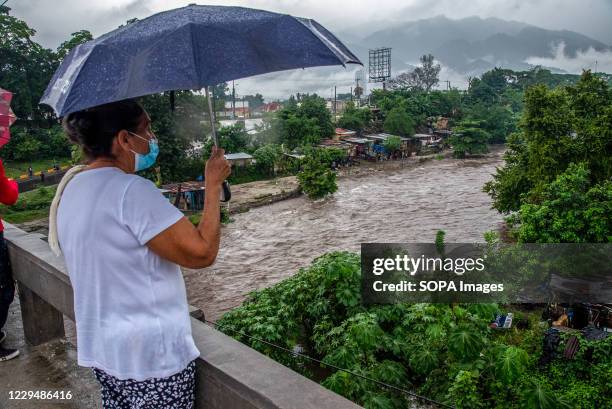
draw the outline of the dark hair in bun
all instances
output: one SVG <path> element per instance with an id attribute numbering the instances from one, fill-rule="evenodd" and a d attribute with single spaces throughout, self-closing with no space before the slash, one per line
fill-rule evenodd
<path id="1" fill-rule="evenodd" d="M 111 151 L 113 140 L 121 130 L 136 132 L 141 120 L 144 110 L 140 104 L 133 100 L 124 100 L 94 107 L 68 114 L 63 118 L 62 125 L 67 135 L 72 142 L 81 146 L 85 155 L 91 160 L 101 157 L 114 157 Z"/>

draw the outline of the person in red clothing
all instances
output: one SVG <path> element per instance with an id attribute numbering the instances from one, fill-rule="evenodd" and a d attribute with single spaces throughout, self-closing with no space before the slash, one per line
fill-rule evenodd
<path id="1" fill-rule="evenodd" d="M 13 300 L 15 291 L 15 284 L 12 275 L 11 267 L 6 243 L 4 239 L 4 227 L 0 219 L 0 361 L 5 361 L 14 358 L 19 355 L 19 351 L 15 349 L 7 349 L 2 347 L 1 344 L 6 337 L 6 333 L 2 329 L 6 322 L 8 315 L 9 306 Z M 18 195 L 18 186 L 15 180 L 6 177 L 2 161 L 0 158 L 0 203 L 7 205 L 12 205 L 17 201 Z"/>

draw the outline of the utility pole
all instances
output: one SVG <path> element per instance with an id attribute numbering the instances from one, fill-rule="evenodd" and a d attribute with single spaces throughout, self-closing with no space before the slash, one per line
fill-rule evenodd
<path id="1" fill-rule="evenodd" d="M 350 90 L 350 101 L 353 102 L 353 88 L 351 85 Z"/>
<path id="2" fill-rule="evenodd" d="M 232 82 L 232 119 L 234 119 L 236 118 L 235 105 L 235 88 L 234 79 Z"/>
<path id="3" fill-rule="evenodd" d="M 337 113 L 337 101 L 336 86 L 334 86 L 334 121 Z"/>

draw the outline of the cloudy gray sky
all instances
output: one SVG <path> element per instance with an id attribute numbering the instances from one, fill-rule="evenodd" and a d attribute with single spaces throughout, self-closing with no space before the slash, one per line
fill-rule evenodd
<path id="1" fill-rule="evenodd" d="M 245 6 L 292 14 L 316 19 L 332 31 L 364 32 L 376 31 L 376 27 L 384 27 L 390 24 L 442 15 L 457 19 L 470 16 L 493 17 L 524 22 L 550 29 L 565 29 L 580 32 L 612 46 L 612 0 L 357 0 L 227 0 L 221 1 L 135 0 L 9 0 L 7 5 L 12 8 L 13 15 L 24 20 L 37 31 L 37 42 L 54 49 L 73 32 L 86 28 L 97 36 L 113 29 L 133 17 L 143 18 L 156 12 L 186 5 L 191 3 Z M 320 84 L 319 92 L 328 92 L 335 80 L 349 84 L 353 76 L 353 72 L 344 72 L 329 80 L 329 85 Z M 242 81 L 241 93 L 250 93 L 253 81 Z M 286 81 L 288 89 L 295 89 L 294 85 L 288 86 L 293 77 L 289 76 Z M 274 93 L 283 94 L 279 83 Z M 317 79 L 315 70 L 312 79 Z M 302 79 L 303 84 L 309 79 Z"/>
<path id="2" fill-rule="evenodd" d="M 49 47 L 56 47 L 73 32 L 85 28 L 98 35 L 111 30 L 132 17 L 145 17 L 156 12 L 186 5 L 192 3 L 246 6 L 313 18 L 326 25 L 333 31 L 354 28 L 362 25 L 420 19 L 442 14 L 450 18 L 461 18 L 474 15 L 520 21 L 551 29 L 565 29 L 577 31 L 595 38 L 607 44 L 612 44 L 612 0 L 358 0 L 227 0 L 221 1 L 135 0 L 9 0 L 8 4 L 13 10 L 12 14 L 25 20 L 38 31 L 38 41 Z"/>

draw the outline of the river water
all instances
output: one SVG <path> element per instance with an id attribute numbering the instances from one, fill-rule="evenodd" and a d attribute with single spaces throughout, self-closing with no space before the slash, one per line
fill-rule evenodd
<path id="1" fill-rule="evenodd" d="M 217 319 L 225 312 L 239 305 L 250 291 L 267 287 L 292 275 L 321 254 L 336 250 L 359 251 L 361 242 L 434 242 L 436 231 L 445 230 L 447 242 L 482 242 L 485 231 L 500 229 L 502 216 L 490 208 L 491 200 L 481 189 L 502 162 L 502 149 L 496 148 L 485 158 L 462 160 L 449 159 L 428 161 L 408 168 L 379 171 L 364 175 L 339 178 L 339 189 L 333 196 L 323 200 L 312 201 L 303 196 L 258 208 L 233 216 L 234 222 L 222 228 L 221 249 L 214 266 L 199 270 L 184 269 L 189 303 L 204 310 L 207 319 Z"/>

